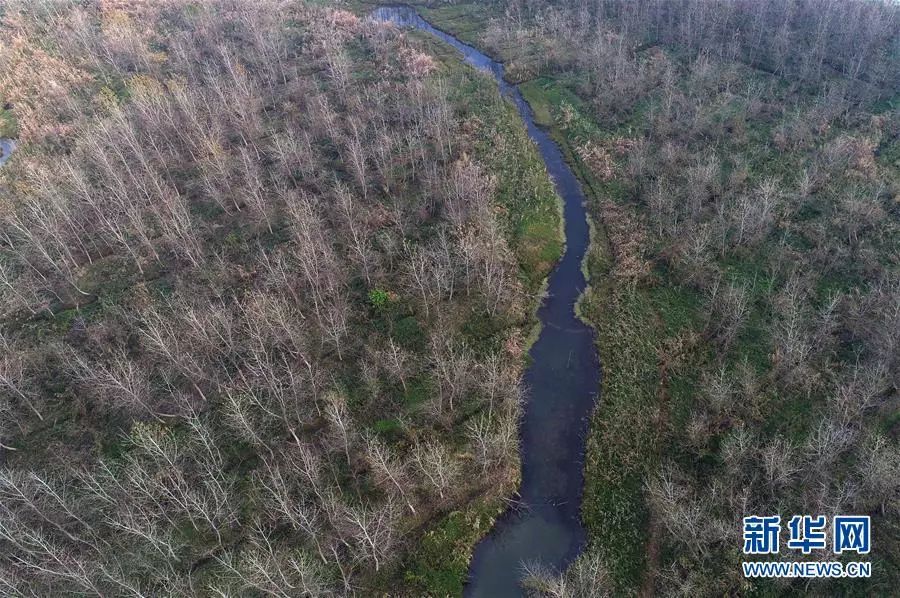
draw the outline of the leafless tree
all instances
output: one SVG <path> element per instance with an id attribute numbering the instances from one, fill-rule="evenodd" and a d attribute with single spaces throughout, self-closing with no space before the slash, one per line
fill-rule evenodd
<path id="1" fill-rule="evenodd" d="M 437 400 L 434 407 L 437 414 L 442 414 L 446 408 L 452 414 L 455 408 L 455 403 L 464 397 L 470 388 L 474 371 L 474 366 L 471 355 L 466 348 L 455 343 L 452 339 L 433 337 L 431 343 L 431 363 L 438 382 Z"/>
<path id="2" fill-rule="evenodd" d="M 390 500 L 383 505 L 375 506 L 370 504 L 357 507 L 343 507 L 342 512 L 344 522 L 349 526 L 352 536 L 361 555 L 373 563 L 376 571 L 380 570 L 381 565 L 390 559 L 396 540 L 396 513 L 393 504 Z"/>
<path id="3" fill-rule="evenodd" d="M 458 465 L 453 457 L 445 447 L 436 441 L 429 441 L 423 444 L 417 443 L 414 447 L 412 453 L 413 460 L 418 470 L 436 490 L 443 501 L 445 493 L 452 485 L 458 473 Z"/>
<path id="4" fill-rule="evenodd" d="M 43 420 L 43 417 L 37 408 L 26 386 L 27 382 L 25 367 L 25 363 L 22 357 L 16 354 L 8 354 L 0 358 L 0 388 L 11 395 L 14 399 L 23 403 L 31 410 L 38 419 Z"/>
<path id="5" fill-rule="evenodd" d="M 405 466 L 392 452 L 391 449 L 372 435 L 368 435 L 365 440 L 367 458 L 373 469 L 386 478 L 401 497 L 405 500 L 408 507 L 412 513 L 417 513 L 408 496 L 407 487 L 409 483 Z"/>

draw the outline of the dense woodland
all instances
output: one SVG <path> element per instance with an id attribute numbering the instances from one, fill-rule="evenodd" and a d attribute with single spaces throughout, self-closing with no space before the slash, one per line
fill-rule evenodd
<path id="1" fill-rule="evenodd" d="M 521 398 L 517 383 L 540 285 L 560 251 L 558 204 L 545 172 L 511 106 L 500 100 L 493 81 L 388 25 L 373 24 L 346 10 L 301 2 L 7 2 L 2 5 L 0 76 L 4 134 L 18 138 L 18 151 L 0 171 L 0 595 L 209 596 L 367 594 L 388 588 L 410 594 L 459 592 L 472 544 L 514 487 L 518 470 L 516 424 Z"/>
<path id="2" fill-rule="evenodd" d="M 542 280 L 560 253 L 558 206 L 545 172 L 512 107 L 500 99 L 491 80 L 460 65 L 457 56 L 435 42 L 360 18 L 374 3 L 281 1 L 19 2 L 0 6 L 0 136 L 18 138 L 17 152 L 0 170 L 0 595 L 458 595 L 472 546 L 516 486 L 520 376 Z M 431 21 L 504 60 L 543 125 L 550 128 L 585 183 L 594 230 L 582 316 L 597 328 L 604 384 L 589 438 L 583 516 L 590 537 L 587 550 L 564 574 L 529 567 L 528 588 L 537 595 L 892 595 L 900 576 L 900 8 L 875 0 L 497 0 L 486 2 L 415 2 Z M 747 581 L 741 576 L 741 519 L 745 514 L 871 514 L 873 579 L 802 583 Z"/>
<path id="3" fill-rule="evenodd" d="M 424 10 L 433 21 L 503 58 L 545 126 L 551 127 L 592 192 L 590 208 L 598 227 L 588 265 L 592 285 L 581 305 L 583 315 L 596 326 L 605 379 L 589 442 L 583 515 L 590 537 L 588 552 L 561 577 L 533 567 L 530 584 L 536 593 L 557 596 L 634 595 L 894 595 L 900 579 L 900 67 L 900 7 L 890 2 L 817 0 L 593 0 L 577 1 L 512 0 L 485 4 L 429 4 Z M 873 579 L 789 583 L 744 580 L 741 571 L 741 517 L 761 513 L 782 515 L 859 513 L 873 516 Z M 782 550 L 781 559 L 833 559 L 831 553 L 807 556 Z"/>

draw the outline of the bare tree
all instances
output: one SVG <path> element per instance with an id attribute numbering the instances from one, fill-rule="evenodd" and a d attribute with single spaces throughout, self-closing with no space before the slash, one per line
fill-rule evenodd
<path id="1" fill-rule="evenodd" d="M 410 500 L 407 491 L 408 480 L 405 465 L 393 454 L 391 450 L 373 435 L 367 435 L 366 440 L 366 453 L 368 461 L 375 471 L 388 480 L 397 492 L 404 500 L 412 513 L 417 513 Z"/>
<path id="2" fill-rule="evenodd" d="M 396 513 L 392 502 L 388 500 L 384 505 L 376 506 L 369 504 L 358 507 L 346 507 L 342 509 L 343 520 L 350 529 L 351 534 L 355 541 L 357 548 L 363 557 L 373 562 L 376 572 L 380 569 L 381 565 L 390 559 L 396 540 Z"/>
<path id="3" fill-rule="evenodd" d="M 0 358 L 0 389 L 3 389 L 13 397 L 26 405 L 38 418 L 43 421 L 43 417 L 35 405 L 32 397 L 26 386 L 27 382 L 25 368 L 25 363 L 22 357 L 16 354 L 7 354 Z"/>
<path id="4" fill-rule="evenodd" d="M 438 382 L 437 400 L 434 406 L 436 414 L 441 415 L 446 408 L 453 414 L 455 407 L 455 403 L 464 397 L 471 385 L 474 368 L 472 357 L 466 348 L 455 343 L 450 338 L 443 338 L 433 337 L 431 343 L 431 362 L 435 376 Z"/>
<path id="5" fill-rule="evenodd" d="M 393 338 L 389 338 L 387 349 L 380 353 L 384 365 L 390 375 L 401 382 L 404 393 L 408 392 L 407 383 L 407 379 L 414 370 L 414 365 L 413 356 L 407 351 L 396 344 Z"/>
<path id="6" fill-rule="evenodd" d="M 348 466 L 352 467 L 351 451 L 350 447 L 355 435 L 351 418 L 347 408 L 346 398 L 342 395 L 333 391 L 326 396 L 326 406 L 325 413 L 333 434 L 341 445 L 347 461 Z"/>
<path id="7" fill-rule="evenodd" d="M 458 465 L 446 447 L 435 441 L 429 441 L 423 444 L 417 443 L 414 447 L 412 453 L 413 460 L 418 470 L 435 489 L 443 501 L 445 497 L 445 492 L 451 487 L 455 480 L 458 472 Z"/>

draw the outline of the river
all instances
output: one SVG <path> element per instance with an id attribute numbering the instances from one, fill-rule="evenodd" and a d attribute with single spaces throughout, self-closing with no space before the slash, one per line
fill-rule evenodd
<path id="1" fill-rule="evenodd" d="M 410 7 L 382 7 L 371 13 L 371 18 L 425 31 L 456 48 L 467 63 L 493 74 L 501 93 L 515 104 L 532 140 L 536 144 L 563 204 L 566 251 L 548 279 L 547 294 L 537 313 L 543 329 L 529 352 L 533 361 L 522 376 L 527 395 L 520 430 L 521 474 L 520 499 L 516 507 L 505 512 L 474 551 L 465 592 L 466 596 L 494 598 L 523 595 L 520 583 L 523 563 L 538 563 L 559 572 L 583 550 L 586 535 L 580 517 L 585 445 L 588 426 L 599 388 L 600 368 L 593 330 L 576 317 L 574 307 L 586 284 L 581 265 L 590 241 L 582 187 L 549 134 L 535 124 L 532 112 L 518 88 L 503 79 L 503 65 L 448 34 L 433 27 Z"/>

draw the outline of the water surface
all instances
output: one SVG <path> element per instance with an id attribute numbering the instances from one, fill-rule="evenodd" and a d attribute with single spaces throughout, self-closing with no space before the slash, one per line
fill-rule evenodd
<path id="1" fill-rule="evenodd" d="M 12 153 L 16 147 L 16 141 L 12 139 L 0 138 L 0 166 L 2 166 L 10 157 Z"/>
<path id="2" fill-rule="evenodd" d="M 523 595 L 520 584 L 523 563 L 535 562 L 559 571 L 579 554 L 585 543 L 585 533 L 580 517 L 580 506 L 583 483 L 584 450 L 589 418 L 596 400 L 600 371 L 593 331 L 575 316 L 574 305 L 586 286 L 580 266 L 590 241 L 583 192 L 574 174 L 565 162 L 560 149 L 547 133 L 536 125 L 530 108 L 517 87 L 503 80 L 503 66 L 472 47 L 433 27 L 409 7 L 382 7 L 372 12 L 372 18 L 426 31 L 458 49 L 467 63 L 493 73 L 502 94 L 514 103 L 541 155 L 564 205 L 566 248 L 564 255 L 549 277 L 547 295 L 538 312 L 543 330 L 530 352 L 533 362 L 523 375 L 527 398 L 520 428 L 521 468 L 520 504 L 502 515 L 492 530 L 475 548 L 465 595 L 494 598 Z"/>

